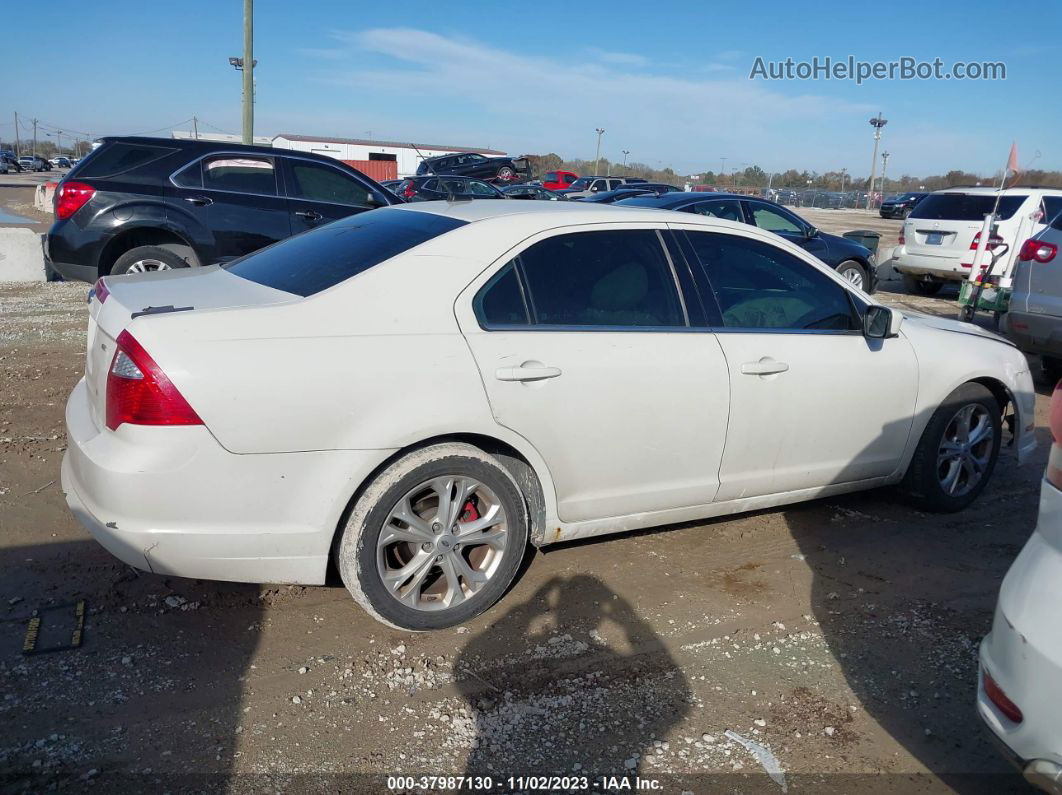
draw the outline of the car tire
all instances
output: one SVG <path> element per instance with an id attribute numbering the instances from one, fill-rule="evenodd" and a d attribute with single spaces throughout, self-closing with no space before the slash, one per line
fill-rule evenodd
<path id="1" fill-rule="evenodd" d="M 1049 386 L 1054 387 L 1062 378 L 1062 359 L 1041 355 L 1041 361 L 1042 369 L 1045 380 Z"/>
<path id="2" fill-rule="evenodd" d="M 336 557 L 339 574 L 355 601 L 378 621 L 401 630 L 424 631 L 440 629 L 463 623 L 486 611 L 503 596 L 515 578 L 528 547 L 529 513 L 526 500 L 511 473 L 494 457 L 473 446 L 461 443 L 441 443 L 411 452 L 390 465 L 371 481 L 355 502 L 342 533 Z M 446 492 L 453 506 L 455 492 L 474 483 L 475 489 L 457 510 L 447 512 L 452 522 L 439 513 Z M 461 526 L 489 519 L 494 521 L 464 535 Z M 474 588 L 469 573 L 483 578 Z M 403 521 L 403 516 L 416 520 L 414 524 Z M 489 536 L 491 543 L 476 542 Z"/>
<path id="3" fill-rule="evenodd" d="M 836 271 L 846 281 L 864 292 L 868 292 L 868 274 L 866 269 L 860 262 L 853 260 L 845 260 L 837 266 Z"/>
<path id="4" fill-rule="evenodd" d="M 937 280 L 929 281 L 918 279 L 909 274 L 904 274 L 903 279 L 905 289 L 907 293 L 927 296 L 931 296 L 937 294 L 943 286 L 943 282 Z"/>
<path id="5" fill-rule="evenodd" d="M 172 250 L 159 246 L 140 246 L 125 252 L 116 259 L 110 271 L 111 275 L 121 275 L 131 273 L 140 273 L 188 267 L 189 263 Z"/>
<path id="6" fill-rule="evenodd" d="M 496 179 L 509 182 L 514 178 L 516 173 L 511 167 L 503 166 L 498 171 Z"/>
<path id="7" fill-rule="evenodd" d="M 960 511 L 972 503 L 981 493 L 990 479 L 999 454 L 1002 432 L 1001 409 L 993 393 L 981 384 L 966 383 L 955 390 L 943 401 L 933 414 L 923 433 L 901 486 L 916 506 L 926 511 L 944 513 Z M 973 434 L 984 433 L 972 446 L 963 440 L 964 415 L 966 438 Z"/>

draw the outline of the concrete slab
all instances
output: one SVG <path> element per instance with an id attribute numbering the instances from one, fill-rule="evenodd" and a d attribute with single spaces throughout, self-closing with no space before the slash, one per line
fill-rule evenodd
<path id="1" fill-rule="evenodd" d="M 46 278 L 41 240 L 41 235 L 25 228 L 0 228 L 0 282 L 22 282 L 45 281 Z"/>

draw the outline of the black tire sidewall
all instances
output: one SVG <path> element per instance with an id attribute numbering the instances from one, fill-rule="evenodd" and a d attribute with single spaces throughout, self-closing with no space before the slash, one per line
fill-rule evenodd
<path id="1" fill-rule="evenodd" d="M 415 631 L 442 629 L 463 623 L 486 611 L 504 595 L 515 578 L 527 548 L 529 519 L 524 497 L 510 474 L 499 465 L 483 459 L 456 455 L 446 455 L 415 467 L 387 488 L 366 514 L 360 528 L 348 528 L 346 532 L 356 531 L 358 536 L 353 561 L 357 568 L 356 576 L 361 590 L 375 612 L 387 622 L 399 627 Z M 379 578 L 376 560 L 378 539 L 387 517 L 399 499 L 420 483 L 444 475 L 465 475 L 477 479 L 489 488 L 501 501 L 508 517 L 510 545 L 499 568 L 481 591 L 455 608 L 434 612 L 414 610 L 398 603 L 387 591 Z M 349 563 L 341 556 L 340 569 L 346 580 L 343 569 Z"/>
<path id="2" fill-rule="evenodd" d="M 1001 408 L 993 394 L 982 384 L 967 383 L 953 391 L 935 411 L 925 429 L 904 479 L 904 487 L 919 507 L 935 512 L 954 512 L 964 509 L 978 497 L 990 481 L 999 456 L 1002 432 Z M 957 497 L 946 494 L 940 484 L 937 474 L 937 460 L 940 442 L 948 424 L 960 409 L 974 402 L 985 407 L 993 424 L 993 447 L 986 470 L 977 486 L 967 494 Z"/>
<path id="3" fill-rule="evenodd" d="M 116 259 L 110 271 L 110 275 L 125 275 L 130 264 L 142 259 L 157 259 L 167 263 L 172 269 L 189 267 L 188 263 L 173 251 L 159 246 L 139 246 L 123 253 Z"/>

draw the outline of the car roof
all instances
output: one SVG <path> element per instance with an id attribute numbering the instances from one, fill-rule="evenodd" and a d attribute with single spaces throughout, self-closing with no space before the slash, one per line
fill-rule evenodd
<path id="1" fill-rule="evenodd" d="M 725 199 L 755 199 L 763 201 L 762 197 L 748 196 L 730 193 L 714 192 L 673 191 L 657 195 L 647 195 L 634 197 L 622 201 L 630 203 L 623 206 L 640 206 L 662 208 L 667 208 L 685 203 L 692 200 L 700 200 L 707 201 Z"/>
<path id="2" fill-rule="evenodd" d="M 957 193 L 977 195 L 994 195 L 1000 192 L 998 188 L 986 186 L 955 186 L 935 191 L 932 194 L 940 194 Z M 1016 185 L 1002 190 L 1002 195 L 1025 195 L 1034 190 L 1043 191 L 1050 191 L 1062 193 L 1062 188 L 1056 188 L 1045 186 L 1026 186 Z"/>
<path id="3" fill-rule="evenodd" d="M 548 216 L 549 225 L 613 222 L 637 222 L 642 221 L 658 223 L 667 219 L 657 210 L 648 208 L 626 207 L 578 202 L 521 202 L 498 200 L 463 201 L 441 201 L 421 202 L 399 205 L 388 209 L 415 212 L 428 212 L 446 216 L 471 223 L 505 217 L 536 215 Z M 674 220 L 688 222 L 689 214 L 676 215 Z"/>

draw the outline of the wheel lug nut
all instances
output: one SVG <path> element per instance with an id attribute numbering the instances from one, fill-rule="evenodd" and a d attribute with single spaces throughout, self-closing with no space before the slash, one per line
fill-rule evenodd
<path id="1" fill-rule="evenodd" d="M 433 547 L 434 546 L 430 543 L 426 542 L 422 544 L 422 550 L 426 552 L 428 552 L 432 551 Z"/>
<path id="2" fill-rule="evenodd" d="M 436 522 L 432 524 L 432 530 L 437 533 L 441 531 L 442 529 L 442 525 L 438 522 Z"/>
<path id="3" fill-rule="evenodd" d="M 437 557 L 436 555 L 436 562 L 441 562 L 443 558 L 443 556 L 442 555 L 438 555 Z"/>

